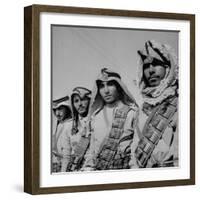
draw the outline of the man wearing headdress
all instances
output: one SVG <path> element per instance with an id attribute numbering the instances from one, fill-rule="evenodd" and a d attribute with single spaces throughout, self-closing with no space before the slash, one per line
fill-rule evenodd
<path id="1" fill-rule="evenodd" d="M 55 132 L 53 133 L 52 142 L 52 172 L 59 172 L 61 171 L 61 167 L 63 160 L 63 149 L 65 145 L 64 142 L 65 133 L 69 124 L 68 124 L 71 117 L 72 117 L 71 113 L 71 109 L 69 103 L 69 96 L 67 96 L 54 100 L 52 106 L 54 115 L 55 115 L 57 122 L 56 120 Z"/>
<path id="2" fill-rule="evenodd" d="M 72 120 L 71 124 L 66 132 L 65 145 L 64 158 L 65 162 L 63 162 L 62 169 L 63 172 L 68 171 L 77 171 L 82 167 L 84 160 L 85 153 L 86 153 L 89 146 L 90 138 L 88 133 L 87 135 L 87 118 L 89 106 L 91 95 L 91 91 L 86 88 L 82 87 L 77 87 L 73 89 L 71 96 L 72 119 Z"/>
<path id="3" fill-rule="evenodd" d="M 143 99 L 143 103 L 138 122 L 138 132 L 140 137 L 140 141 L 135 153 L 139 167 L 143 168 L 156 167 L 172 167 L 178 165 L 178 129 L 177 122 L 178 114 L 177 116 L 178 108 L 178 70 L 177 59 L 171 48 L 166 45 L 159 44 L 153 41 L 147 41 L 143 50 L 138 51 L 140 58 L 140 70 L 138 83 Z"/>
<path id="4" fill-rule="evenodd" d="M 87 154 L 87 157 L 84 165 L 83 170 L 101 170 L 124 169 L 132 168 L 136 165 L 134 157 L 131 153 L 132 146 L 137 147 L 138 137 L 134 130 L 137 119 L 138 107 L 134 99 L 126 87 L 123 83 L 119 74 L 106 68 L 103 68 L 99 76 L 95 82 L 95 86 L 92 95 L 90 110 L 89 116 L 90 116 L 91 133 L 91 137 L 90 148 Z"/>

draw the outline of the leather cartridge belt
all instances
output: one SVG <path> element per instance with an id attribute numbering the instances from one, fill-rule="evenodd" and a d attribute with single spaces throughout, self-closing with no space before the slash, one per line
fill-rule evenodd
<path id="1" fill-rule="evenodd" d="M 125 161 L 129 161 L 129 157 L 128 157 L 123 153 L 118 152 L 118 148 L 120 141 L 120 139 L 124 131 L 124 126 L 130 107 L 126 105 L 125 105 L 120 109 L 116 109 L 113 120 L 111 130 L 107 138 L 106 138 L 101 146 L 99 153 L 96 160 L 96 167 L 94 167 L 98 170 L 115 169 L 120 169 L 126 167 L 128 162 Z"/>
<path id="2" fill-rule="evenodd" d="M 177 111 L 177 104 L 178 98 L 176 97 L 172 97 L 174 98 L 169 99 L 158 106 L 157 106 L 148 118 L 145 124 L 144 128 L 142 132 L 143 137 L 140 140 L 137 148 L 135 152 L 137 160 L 138 163 L 140 167 L 144 168 L 146 165 L 155 147 L 158 143 L 162 136 L 165 130 L 170 123 L 170 122 L 174 115 Z"/>

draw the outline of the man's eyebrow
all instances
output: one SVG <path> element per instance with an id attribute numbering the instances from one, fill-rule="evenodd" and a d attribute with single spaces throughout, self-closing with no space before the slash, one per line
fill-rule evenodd
<path id="1" fill-rule="evenodd" d="M 98 85 L 104 85 L 102 81 L 100 81 L 99 80 Z"/>

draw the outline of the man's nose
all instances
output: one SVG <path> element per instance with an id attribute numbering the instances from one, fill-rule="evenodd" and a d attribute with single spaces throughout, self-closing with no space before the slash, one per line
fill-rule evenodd
<path id="1" fill-rule="evenodd" d="M 79 106 L 82 106 L 83 105 L 83 101 L 80 101 L 79 104 Z"/>
<path id="2" fill-rule="evenodd" d="M 150 75 L 151 74 L 155 72 L 155 70 L 154 66 L 150 64 L 149 71 Z"/>
<path id="3" fill-rule="evenodd" d="M 56 116 L 59 116 L 60 114 L 59 110 L 56 110 Z"/>
<path id="4" fill-rule="evenodd" d="M 104 88 L 104 92 L 107 93 L 109 93 L 109 89 L 108 86 L 105 86 Z"/>

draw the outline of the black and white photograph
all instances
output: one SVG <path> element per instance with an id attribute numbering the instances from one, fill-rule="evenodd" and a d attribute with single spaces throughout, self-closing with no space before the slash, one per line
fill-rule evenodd
<path id="1" fill-rule="evenodd" d="M 163 30 L 82 26 L 51 24 L 51 108 L 51 151 L 51 174 L 67 173 L 84 173 L 92 171 L 120 170 L 144 170 L 152 168 L 166 168 L 171 169 L 180 167 L 179 156 L 179 112 L 178 106 L 179 100 L 179 31 L 171 30 Z"/>
<path id="2" fill-rule="evenodd" d="M 24 169 L 25 191 L 32 194 L 95 191 L 103 190 L 141 188 L 184 185 L 193 185 L 195 181 L 195 54 L 194 46 L 195 42 L 195 15 L 189 14 L 107 9 L 55 6 L 33 5 L 25 9 L 25 66 L 25 130 L 28 134 L 24 134 L 25 148 L 25 165 Z"/>

